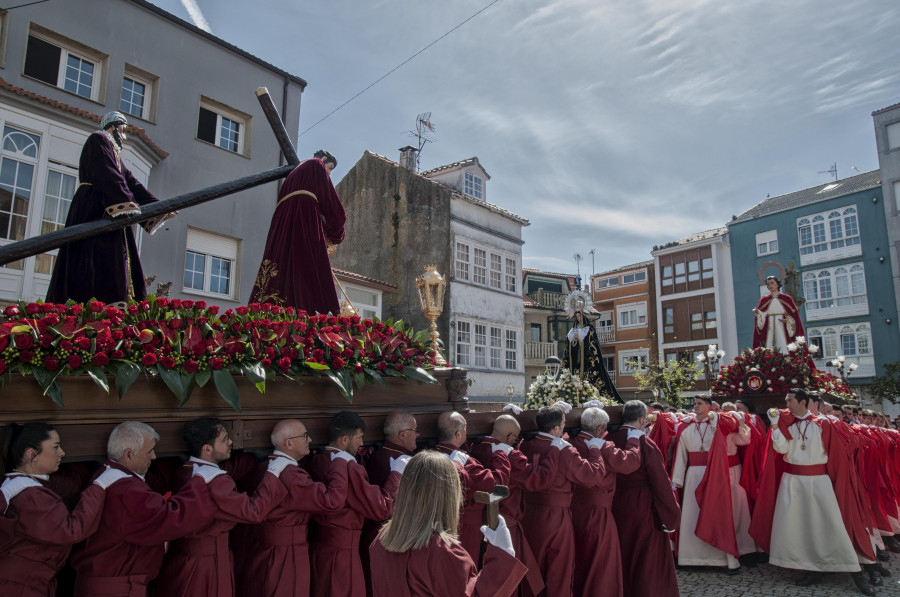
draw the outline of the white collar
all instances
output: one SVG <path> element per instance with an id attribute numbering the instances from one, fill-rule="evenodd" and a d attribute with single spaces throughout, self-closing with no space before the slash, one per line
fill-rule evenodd
<path id="1" fill-rule="evenodd" d="M 19 471 L 13 471 L 7 475 L 8 477 L 17 476 L 27 477 L 38 480 L 45 481 L 49 481 L 50 475 L 48 474 L 30 474 Z"/>
<path id="2" fill-rule="evenodd" d="M 569 330 L 567 337 L 570 342 L 577 337 L 578 341 L 583 341 L 588 334 L 589 330 L 589 326 L 583 326 L 581 327 L 574 327 Z"/>
<path id="3" fill-rule="evenodd" d="M 285 453 L 278 450 L 274 450 L 272 455 L 276 457 L 281 457 L 285 458 L 296 464 L 299 462 L 297 460 Z"/>
<path id="4" fill-rule="evenodd" d="M 552 436 L 551 434 L 544 432 L 538 432 L 537 434 L 538 436 L 542 436 L 546 438 L 548 438 L 552 440 L 556 439 L 556 436 Z"/>
<path id="5" fill-rule="evenodd" d="M 212 466 L 216 468 L 221 468 L 217 464 L 206 461 L 195 457 L 191 456 L 188 461 L 198 465 L 205 466 Z"/>

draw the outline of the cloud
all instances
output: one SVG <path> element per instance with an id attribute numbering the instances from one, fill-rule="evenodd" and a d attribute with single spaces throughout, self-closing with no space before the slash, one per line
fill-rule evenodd
<path id="1" fill-rule="evenodd" d="M 197 0 L 181 0 L 182 5 L 188 13 L 195 26 L 208 33 L 212 33 L 210 26 L 203 14 L 196 1 Z"/>

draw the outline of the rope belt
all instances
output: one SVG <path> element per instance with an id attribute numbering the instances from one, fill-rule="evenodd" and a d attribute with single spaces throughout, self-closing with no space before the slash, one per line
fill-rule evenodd
<path id="1" fill-rule="evenodd" d="M 300 195 L 306 195 L 312 197 L 315 201 L 319 201 L 318 200 L 315 194 L 309 191 L 305 190 L 299 190 L 291 193 L 280 199 L 276 205 L 276 207 L 285 201 L 295 196 Z"/>

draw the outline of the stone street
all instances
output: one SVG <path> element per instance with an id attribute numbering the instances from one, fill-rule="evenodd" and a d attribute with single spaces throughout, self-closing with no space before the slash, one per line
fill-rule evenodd
<path id="1" fill-rule="evenodd" d="M 682 597 L 787 597 L 792 596 L 815 597 L 850 597 L 860 594 L 848 573 L 825 574 L 821 584 L 810 587 L 797 587 L 792 583 L 803 574 L 798 571 L 779 568 L 766 563 L 753 568 L 743 567 L 741 574 L 729 576 L 711 569 L 684 568 L 678 571 L 679 584 Z M 900 554 L 892 554 L 892 559 L 884 565 L 892 572 L 892 576 L 884 579 L 884 586 L 876 588 L 878 596 L 893 596 L 900 597 Z"/>

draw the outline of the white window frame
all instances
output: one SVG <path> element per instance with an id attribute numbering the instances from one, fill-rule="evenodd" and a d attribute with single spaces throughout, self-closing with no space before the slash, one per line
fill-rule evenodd
<path id="1" fill-rule="evenodd" d="M 778 245 L 777 230 L 774 229 L 755 234 L 756 240 L 756 244 L 757 256 L 761 256 L 774 254 L 779 252 Z"/>
<path id="2" fill-rule="evenodd" d="M 628 285 L 632 284 L 645 283 L 647 280 L 647 274 L 646 270 L 637 271 L 626 273 L 622 275 L 622 285 Z"/>
<path id="3" fill-rule="evenodd" d="M 52 31 L 32 26 L 28 32 L 28 36 L 37 38 L 60 49 L 60 56 L 57 73 L 57 79 L 55 83 L 50 83 L 24 73 L 24 56 L 23 60 L 23 75 L 29 78 L 53 85 L 62 90 L 82 98 L 98 102 L 102 84 L 105 79 L 106 55 L 87 47 L 70 41 Z M 94 68 L 90 89 L 90 94 L 86 96 L 65 88 L 67 63 L 70 55 L 80 60 L 90 62 Z"/>
<path id="4" fill-rule="evenodd" d="M 818 346 L 819 350 L 815 357 L 817 367 L 836 373 L 829 363 L 838 356 L 845 356 L 845 367 L 855 363 L 858 367 L 854 373 L 855 378 L 873 376 L 875 372 L 874 349 L 871 333 L 871 324 L 867 321 L 854 323 L 843 324 L 820 327 L 812 327 L 807 330 L 807 337 L 810 344 Z M 845 340 L 852 338 L 852 350 L 847 350 L 850 346 Z"/>
<path id="5" fill-rule="evenodd" d="M 126 64 L 120 89 L 119 100 L 119 110 L 128 115 L 152 122 L 155 118 L 155 108 L 157 93 L 158 77 L 130 65 Z M 121 109 L 122 95 L 124 88 L 126 79 L 130 79 L 134 82 L 144 85 L 145 90 L 144 95 L 144 102 L 142 107 L 141 114 L 135 114 L 129 111 L 127 112 Z"/>
<path id="6" fill-rule="evenodd" d="M 237 300 L 238 288 L 238 264 L 240 252 L 240 241 L 235 238 L 204 230 L 188 227 L 184 264 L 182 268 L 181 285 L 182 293 L 224 299 Z M 199 289 L 187 286 L 184 279 L 187 266 L 187 252 L 204 255 L 203 288 Z M 213 259 L 226 261 L 230 262 L 229 283 L 229 293 L 224 293 L 211 291 L 212 271 Z"/>
<path id="7" fill-rule="evenodd" d="M 600 278 L 596 279 L 595 284 L 595 290 L 602 290 L 608 288 L 615 287 L 619 285 L 619 279 L 617 275 L 612 277 Z"/>
<path id="8" fill-rule="evenodd" d="M 521 342 L 518 328 L 483 320 L 457 318 L 456 323 L 455 345 L 456 365 L 470 367 L 481 370 L 494 371 L 519 371 Z"/>
<path id="9" fill-rule="evenodd" d="M 617 328 L 621 330 L 626 329 L 633 329 L 648 326 L 647 307 L 647 303 L 644 301 L 619 305 L 616 306 L 617 318 Z M 627 320 L 629 323 L 622 323 Z M 630 323 L 633 318 L 634 323 Z"/>
<path id="10" fill-rule="evenodd" d="M 631 376 L 636 370 L 629 362 L 634 359 L 638 359 L 644 368 L 649 365 L 649 349 L 643 349 L 626 350 L 618 352 L 619 364 L 619 372 L 623 375 L 627 375 Z"/>
<path id="11" fill-rule="evenodd" d="M 885 126 L 888 149 L 891 150 L 900 148 L 900 122 L 895 122 Z"/>
<path id="12" fill-rule="evenodd" d="M 354 308 L 356 308 L 361 318 L 382 318 L 382 314 L 383 292 L 379 289 L 352 283 L 345 280 L 342 283 Z M 359 294 L 349 297 L 354 291 L 374 295 L 375 301 L 371 303 L 361 299 Z M 338 294 L 340 297 L 340 290 Z"/>
<path id="13" fill-rule="evenodd" d="M 807 321 L 817 321 L 839 317 L 868 315 L 867 285 L 864 264 L 859 262 L 804 272 L 802 276 L 805 302 L 806 316 Z"/>
<path id="14" fill-rule="evenodd" d="M 476 246 L 473 250 L 473 267 L 472 271 L 473 275 L 473 280 L 474 284 L 487 285 L 487 280 L 488 254 L 487 250 Z"/>
<path id="15" fill-rule="evenodd" d="M 204 109 L 216 114 L 215 142 L 196 136 L 197 140 L 220 148 L 231 153 L 250 157 L 250 144 L 251 124 L 252 120 L 250 116 L 205 97 L 201 96 L 198 112 L 198 124 L 199 122 L 199 109 Z M 238 132 L 237 148 L 233 149 L 222 145 L 224 138 L 222 134 L 223 118 L 239 125 Z"/>
<path id="16" fill-rule="evenodd" d="M 847 205 L 842 207 L 797 218 L 797 231 L 801 265 L 807 265 L 862 255 L 859 215 L 856 205 Z"/>
<path id="17" fill-rule="evenodd" d="M 464 170 L 464 194 L 483 201 L 485 197 L 485 190 L 484 179 L 469 170 Z"/>
<path id="18" fill-rule="evenodd" d="M 456 270 L 455 277 L 460 280 L 469 280 L 469 261 L 471 252 L 469 244 L 458 241 L 456 241 Z"/>
<path id="19" fill-rule="evenodd" d="M 505 263 L 505 292 L 516 293 L 517 287 L 518 272 L 517 261 L 512 258 L 506 257 L 504 261 Z"/>

